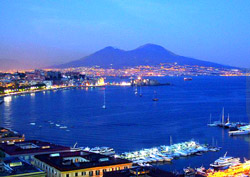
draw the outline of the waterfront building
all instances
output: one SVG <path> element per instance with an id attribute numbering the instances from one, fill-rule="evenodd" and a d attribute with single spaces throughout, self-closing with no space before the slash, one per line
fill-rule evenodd
<path id="1" fill-rule="evenodd" d="M 21 142 L 25 140 L 25 139 L 24 135 L 19 134 L 19 133 L 6 128 L 0 127 L 0 143 L 4 143 L 17 142 Z"/>
<path id="2" fill-rule="evenodd" d="M 45 177 L 46 175 L 46 173 L 37 168 L 30 164 L 20 159 L 15 157 L 16 158 L 8 158 L 0 162 L 0 176 L 11 177 L 28 177 L 26 176 L 33 177 Z"/>
<path id="3" fill-rule="evenodd" d="M 99 154 L 82 151 L 76 151 L 72 152 L 67 152 L 50 154 L 38 155 L 34 156 L 34 165 L 46 172 L 48 177 L 78 177 L 82 176 L 87 177 L 93 176 L 94 177 L 102 177 L 104 172 L 114 171 L 127 169 L 132 167 L 132 162 L 127 160 Z"/>
<path id="4" fill-rule="evenodd" d="M 6 143 L 0 144 L 0 157 L 18 157 L 29 162 L 33 163 L 33 159 L 34 155 L 44 154 L 51 153 L 56 153 L 60 152 L 69 151 L 71 147 L 67 147 L 50 143 L 37 140 L 29 140 L 31 141 L 16 142 Z"/>
<path id="5" fill-rule="evenodd" d="M 110 172 L 106 172 L 103 177 L 174 177 L 177 176 L 173 174 L 173 173 L 161 170 L 157 168 L 151 167 L 134 167 L 134 168 L 123 170 L 116 171 Z"/>

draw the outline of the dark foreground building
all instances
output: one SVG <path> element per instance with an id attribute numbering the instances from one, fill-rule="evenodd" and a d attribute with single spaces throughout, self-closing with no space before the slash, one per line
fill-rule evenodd
<path id="1" fill-rule="evenodd" d="M 24 135 L 19 134 L 19 133 L 12 130 L 6 128 L 0 127 L 0 143 L 4 143 L 17 142 L 21 142 L 25 140 L 25 139 Z"/>
<path id="2" fill-rule="evenodd" d="M 103 177 L 175 177 L 175 175 L 173 173 L 161 170 L 157 168 L 151 167 L 136 167 L 134 168 L 123 170 L 112 172 L 106 172 Z"/>
<path id="3" fill-rule="evenodd" d="M 44 154 L 51 153 L 62 152 L 71 150 L 70 149 L 70 147 L 67 147 L 59 145 L 53 144 L 54 143 L 45 142 L 37 140 L 30 140 L 32 141 L 28 141 L 7 143 L 0 144 L 0 157 L 18 157 L 29 162 L 33 162 L 33 159 L 34 155 Z"/>
<path id="4" fill-rule="evenodd" d="M 46 173 L 26 162 L 20 159 L 15 157 L 16 158 L 8 158 L 0 162 L 0 176 L 13 177 L 45 177 L 46 175 Z"/>
<path id="5" fill-rule="evenodd" d="M 73 152 L 66 152 L 50 154 L 38 155 L 34 156 L 34 165 L 46 172 L 48 177 L 79 177 L 81 176 L 88 177 L 92 176 L 97 177 L 102 177 L 104 172 L 114 171 L 126 169 L 131 167 L 133 162 L 124 159 L 116 158 L 99 154 L 82 151 L 75 151 Z"/>

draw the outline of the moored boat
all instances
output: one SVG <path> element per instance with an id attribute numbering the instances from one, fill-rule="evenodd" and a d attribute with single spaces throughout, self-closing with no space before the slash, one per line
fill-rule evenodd
<path id="1" fill-rule="evenodd" d="M 191 81 L 193 79 L 190 77 L 184 77 L 184 81 Z"/>
<path id="2" fill-rule="evenodd" d="M 216 168 L 223 168 L 233 166 L 240 164 L 240 158 L 236 158 L 228 156 L 226 156 L 227 154 L 226 152 L 225 155 L 216 160 L 215 161 L 214 163 L 210 164 L 211 167 Z"/>
<path id="3" fill-rule="evenodd" d="M 230 131 L 228 132 L 230 136 L 244 135 L 250 134 L 250 130 L 236 130 L 234 131 Z"/>

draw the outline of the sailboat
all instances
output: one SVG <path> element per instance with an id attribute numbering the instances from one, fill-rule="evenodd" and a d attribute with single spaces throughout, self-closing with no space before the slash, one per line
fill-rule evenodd
<path id="1" fill-rule="evenodd" d="M 156 91 L 154 91 L 154 98 L 151 100 L 156 101 L 160 100 L 156 97 Z"/>
<path id="2" fill-rule="evenodd" d="M 143 86 L 140 86 L 140 92 L 139 96 L 142 97 L 142 88 L 141 87 Z"/>
<path id="3" fill-rule="evenodd" d="M 102 107 L 104 109 L 106 109 L 106 89 L 104 89 L 104 103 Z"/>
<path id="4" fill-rule="evenodd" d="M 210 114 L 210 123 L 208 124 L 207 125 L 211 127 L 213 127 L 218 126 L 219 122 L 217 121 L 216 121 L 212 123 L 212 114 Z"/>
<path id="5" fill-rule="evenodd" d="M 225 117 L 224 108 L 223 106 L 222 112 L 221 123 L 219 125 L 220 127 L 224 127 L 225 125 Z"/>
<path id="6" fill-rule="evenodd" d="M 229 113 L 227 119 L 227 120 L 224 126 L 226 128 L 230 128 L 232 124 L 231 125 L 230 120 Z"/>

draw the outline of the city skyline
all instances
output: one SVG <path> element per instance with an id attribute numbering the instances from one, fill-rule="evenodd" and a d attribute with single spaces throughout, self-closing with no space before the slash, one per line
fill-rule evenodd
<path id="1" fill-rule="evenodd" d="M 108 1 L 76 1 L 72 2 L 66 1 L 22 1 L 2 2 L 1 8 L 0 31 L 1 40 L 0 43 L 0 59 L 5 60 L 11 60 L 28 63 L 33 66 L 46 66 L 55 64 L 59 64 L 78 59 L 88 55 L 107 46 L 112 46 L 126 50 L 130 50 L 146 43 L 153 43 L 158 44 L 173 52 L 181 55 L 218 63 L 240 67 L 250 67 L 248 60 L 250 41 L 248 30 L 250 26 L 247 22 L 250 14 L 247 10 L 249 3 L 248 1 L 241 1 L 240 5 L 237 1 L 222 1 L 218 2 L 214 1 L 149 1 L 145 2 L 139 1 L 135 2 L 129 1 Z"/>

